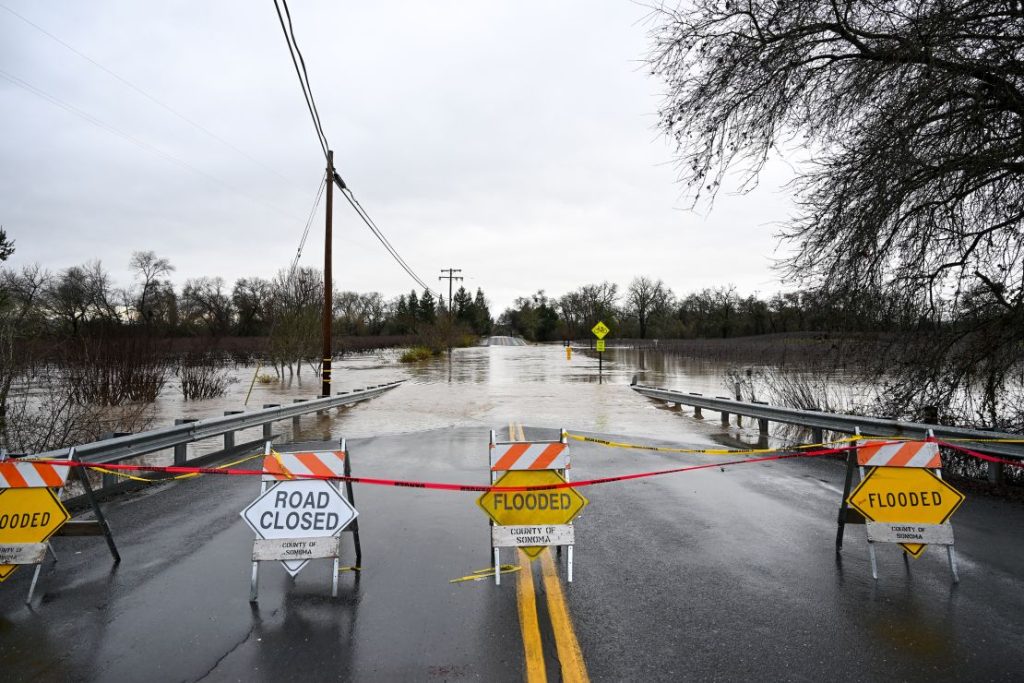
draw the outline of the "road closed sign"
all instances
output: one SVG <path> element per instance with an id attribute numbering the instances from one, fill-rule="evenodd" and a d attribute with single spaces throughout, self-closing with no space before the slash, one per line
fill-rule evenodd
<path id="1" fill-rule="evenodd" d="M 500 527 L 516 527 L 506 532 L 498 532 L 496 538 L 510 538 L 509 542 L 495 545 L 519 545 L 514 539 L 537 539 L 538 544 L 547 536 L 548 541 L 536 546 L 521 546 L 528 556 L 535 557 L 548 545 L 563 543 L 569 533 L 559 526 L 568 524 L 590 502 L 573 488 L 560 488 L 520 491 L 487 491 L 477 501 L 478 506 Z M 493 484 L 497 487 L 516 487 L 539 486 L 563 484 L 566 480 L 555 470 L 515 470 L 507 472 Z"/>
<path id="2" fill-rule="evenodd" d="M 294 577 L 309 560 L 322 555 L 316 552 L 316 546 L 301 543 L 299 539 L 320 538 L 329 538 L 337 535 L 355 519 L 358 513 L 331 482 L 320 480 L 294 480 L 279 482 L 263 493 L 240 514 L 260 539 L 288 539 L 294 542 L 272 545 L 281 550 L 282 565 Z M 282 559 L 286 557 L 294 557 L 297 559 Z"/>
<path id="3" fill-rule="evenodd" d="M 952 543 L 952 531 L 947 522 L 964 500 L 964 495 L 935 475 L 931 470 L 918 467 L 876 467 L 870 471 L 848 498 L 848 503 L 868 520 L 869 541 L 896 542 L 915 558 L 921 556 L 928 542 L 948 544 Z"/>
<path id="4" fill-rule="evenodd" d="M 45 551 L 45 543 L 71 516 L 50 488 L 13 488 L 0 490 L 0 582 L 11 575 L 19 565 L 40 562 Z"/>

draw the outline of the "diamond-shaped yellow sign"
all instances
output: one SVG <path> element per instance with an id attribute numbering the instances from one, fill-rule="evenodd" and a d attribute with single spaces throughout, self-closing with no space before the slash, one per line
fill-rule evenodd
<path id="1" fill-rule="evenodd" d="M 599 339 L 603 339 L 610 331 L 610 328 L 606 326 L 603 322 L 599 321 L 591 330 L 594 335 Z"/>
<path id="2" fill-rule="evenodd" d="M 0 490 L 0 545 L 8 544 L 41 543 L 48 540 L 71 516 L 50 488 L 9 488 Z M 19 565 L 0 565 L 0 581 L 4 580 L 13 573 Z"/>
<path id="3" fill-rule="evenodd" d="M 531 526 L 567 524 L 590 502 L 573 488 L 562 488 L 521 491 L 487 491 L 476 501 L 479 506 L 498 526 Z M 494 485 L 498 487 L 518 487 L 550 485 L 564 483 L 565 479 L 555 470 L 516 470 L 506 472 Z M 536 557 L 545 546 L 528 546 L 520 548 L 531 558 Z"/>
<path id="4" fill-rule="evenodd" d="M 944 524 L 965 499 L 964 495 L 939 478 L 930 470 L 917 467 L 874 467 L 848 497 L 848 503 L 870 521 L 896 523 Z M 911 555 L 916 558 L 923 554 L 926 544 L 899 544 Z"/>

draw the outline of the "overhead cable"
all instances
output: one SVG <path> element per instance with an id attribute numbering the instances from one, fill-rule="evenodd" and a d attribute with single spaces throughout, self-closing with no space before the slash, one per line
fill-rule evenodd
<path id="1" fill-rule="evenodd" d="M 289 269 L 289 274 L 293 274 L 296 269 L 301 256 L 314 218 L 318 207 L 321 201 L 326 185 L 326 171 L 319 185 L 317 194 L 308 218 L 295 256 Z"/>
<path id="2" fill-rule="evenodd" d="M 196 167 L 180 158 L 99 119 L 92 115 L 5 71 L 0 68 L 0 77 L 36 96 L 116 136 L 121 138 L 142 149 L 162 157 L 172 163 L 199 175 L 238 195 L 259 203 L 285 216 L 294 217 L 291 213 L 254 195 L 248 193 Z"/>
<path id="3" fill-rule="evenodd" d="M 280 179 L 293 182 L 278 171 L 270 166 L 259 161 L 244 151 L 154 96 L 139 86 L 125 78 L 91 57 L 85 54 L 63 40 L 4 4 L 0 3 L 0 7 L 79 57 L 87 61 L 96 67 L 165 110 L 253 163 L 274 174 Z"/>
<path id="4" fill-rule="evenodd" d="M 330 146 L 323 128 L 312 92 L 304 59 L 297 42 L 287 0 L 274 0 L 274 5 L 305 100 L 324 155 L 327 158 Z M 359 203 L 339 175 L 335 172 L 333 180 L 345 198 L 375 236 L 396 261 L 411 278 L 425 290 L 437 297 L 436 292 L 429 287 L 412 269 L 404 260 L 386 238 L 366 211 Z"/>
<path id="5" fill-rule="evenodd" d="M 280 0 L 288 19 L 288 24 L 286 28 L 284 17 L 281 12 L 281 5 L 278 4 L 278 0 L 274 0 L 275 9 L 288 46 L 290 55 L 310 114 L 321 146 L 325 157 L 328 155 L 329 144 L 323 130 L 309 83 L 304 61 L 295 39 L 294 31 L 286 0 Z"/>
<path id="6" fill-rule="evenodd" d="M 398 253 L 381 231 L 338 174 L 335 174 L 335 182 L 342 194 L 374 235 L 408 275 L 425 290 L 437 297 L 436 292 L 420 278 Z"/>

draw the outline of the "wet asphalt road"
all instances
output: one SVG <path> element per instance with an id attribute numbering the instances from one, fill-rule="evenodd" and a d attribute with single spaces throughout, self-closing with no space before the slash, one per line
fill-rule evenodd
<path id="1" fill-rule="evenodd" d="M 805 460 L 734 466 L 582 489 L 591 502 L 577 521 L 575 582 L 563 585 L 589 676 L 595 680 L 1020 680 L 1024 674 L 1024 509 L 1019 505 L 971 496 L 954 518 L 962 582 L 954 587 L 943 554 L 930 547 L 921 559 L 905 563 L 896 547 L 879 546 L 880 582 L 871 579 L 863 528 L 850 528 L 841 561 L 834 554 L 835 517 L 844 469 L 834 461 Z M 22 605 L 32 572 L 24 567 L 0 586 L 0 668 L 4 680 L 198 681 L 243 680 L 525 680 L 514 573 L 497 588 L 491 580 L 453 584 L 448 581 L 489 566 L 488 525 L 472 494 L 357 485 L 364 571 L 341 575 L 339 599 L 330 599 L 329 561 L 312 562 L 293 582 L 277 565 L 263 564 L 258 607 L 247 602 L 252 533 L 238 514 L 257 494 L 258 478 L 208 476 L 160 486 L 106 503 L 124 561 L 115 569 L 101 539 L 56 539 L 59 563 L 48 562 L 32 608 Z M 483 484 L 487 482 L 487 428 L 450 429 L 349 441 L 354 475 Z M 572 442 L 574 480 L 707 462 L 707 456 L 653 454 Z M 560 680 L 559 666 L 543 595 L 537 599 L 548 679 Z M 527 438 L 552 437 L 557 432 L 527 427 Z M 345 565 L 352 562 L 350 535 L 344 535 Z"/>

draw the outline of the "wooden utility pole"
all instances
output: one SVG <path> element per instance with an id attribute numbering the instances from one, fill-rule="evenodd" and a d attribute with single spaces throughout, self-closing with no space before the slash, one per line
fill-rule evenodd
<path id="1" fill-rule="evenodd" d="M 438 276 L 439 281 L 446 279 L 449 281 L 449 293 L 448 306 L 449 320 L 451 320 L 453 311 L 452 288 L 453 280 L 457 280 L 462 281 L 464 278 L 460 276 L 455 276 L 454 273 L 462 273 L 461 269 L 454 269 L 450 268 L 448 269 L 441 269 L 442 274 L 447 273 L 447 275 Z"/>
<path id="2" fill-rule="evenodd" d="M 332 232 L 334 169 L 333 160 L 333 151 L 329 149 L 327 154 L 326 189 L 324 273 L 324 304 L 322 324 L 322 385 L 321 396 L 331 396 L 332 333 L 333 310 L 332 283 Z"/>

